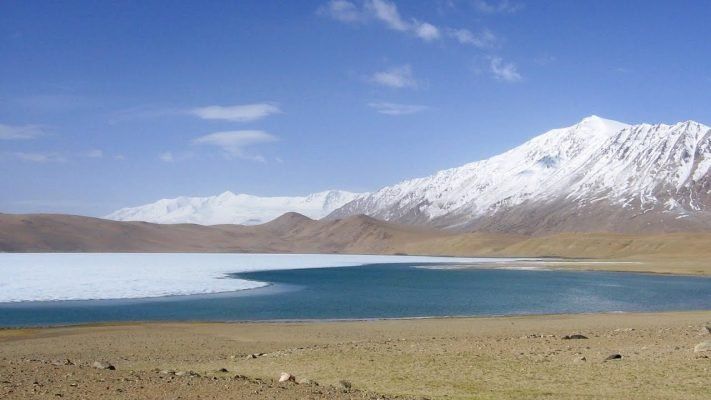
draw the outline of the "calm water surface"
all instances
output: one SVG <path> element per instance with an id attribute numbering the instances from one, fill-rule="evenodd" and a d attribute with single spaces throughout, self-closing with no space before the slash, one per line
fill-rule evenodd
<path id="1" fill-rule="evenodd" d="M 268 287 L 224 294 L 123 300 L 0 303 L 0 326 L 21 326 L 83 323 L 107 321 L 160 320 L 200 320 L 223 321 L 249 320 L 342 319 L 529 314 L 634 311 L 700 310 L 711 309 L 711 278 L 626 273 L 484 269 L 449 270 L 420 268 L 405 264 L 378 264 L 358 267 L 269 271 L 232 274 L 238 278 L 273 283 Z"/>

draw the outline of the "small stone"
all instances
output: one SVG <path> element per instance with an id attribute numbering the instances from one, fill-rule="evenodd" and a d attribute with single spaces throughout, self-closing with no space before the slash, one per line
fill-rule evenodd
<path id="1" fill-rule="evenodd" d="M 702 335 L 704 335 L 711 334 L 711 326 L 705 326 L 701 328 L 700 333 Z"/>
<path id="2" fill-rule="evenodd" d="M 346 392 L 351 390 L 352 386 L 351 382 L 350 382 L 346 380 L 340 380 L 339 382 L 339 386 L 342 391 Z"/>
<path id="3" fill-rule="evenodd" d="M 613 354 L 609 356 L 603 361 L 619 360 L 623 358 L 624 357 L 620 354 Z"/>
<path id="4" fill-rule="evenodd" d="M 288 373 L 284 372 L 282 372 L 279 379 L 279 382 L 294 382 L 296 381 L 296 377 Z"/>
<path id="5" fill-rule="evenodd" d="M 175 374 L 175 371 L 169 370 L 162 370 L 158 373 L 165 375 L 171 375 Z"/>
<path id="6" fill-rule="evenodd" d="M 707 352 L 711 351 L 711 341 L 705 341 L 698 344 L 694 347 L 694 352 L 696 353 L 703 352 Z"/>
<path id="7" fill-rule="evenodd" d="M 74 364 L 71 360 L 67 359 L 62 359 L 64 360 L 56 360 L 51 363 L 53 365 L 57 366 L 61 366 L 74 365 Z"/>
<path id="8" fill-rule="evenodd" d="M 116 368 L 111 364 L 105 361 L 95 361 L 92 365 L 92 367 L 99 369 L 108 370 L 115 370 Z"/>
<path id="9" fill-rule="evenodd" d="M 228 369 L 224 368 L 220 368 L 220 369 L 216 371 L 220 373 L 225 373 L 229 372 Z"/>
<path id="10" fill-rule="evenodd" d="M 183 376 L 187 374 L 187 372 L 185 371 L 178 371 L 173 375 L 178 376 Z"/>
<path id="11" fill-rule="evenodd" d="M 580 334 L 573 334 L 571 335 L 566 335 L 561 338 L 564 340 L 583 339 L 587 339 L 589 338 L 585 336 Z"/>
<path id="12" fill-rule="evenodd" d="M 585 362 L 587 361 L 586 357 L 582 356 L 583 357 L 578 357 L 574 359 L 574 362 Z"/>

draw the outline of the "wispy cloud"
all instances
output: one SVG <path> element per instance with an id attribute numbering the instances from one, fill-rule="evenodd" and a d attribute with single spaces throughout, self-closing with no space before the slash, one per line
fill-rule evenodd
<path id="1" fill-rule="evenodd" d="M 176 161 L 176 158 L 171 151 L 167 151 L 159 154 L 158 157 L 159 160 L 168 163 Z"/>
<path id="2" fill-rule="evenodd" d="M 162 161 L 167 163 L 178 162 L 188 160 L 194 158 L 195 154 L 189 151 L 176 152 L 170 151 L 166 151 L 158 154 L 158 159 Z"/>
<path id="3" fill-rule="evenodd" d="M 0 140 L 27 140 L 36 138 L 45 134 L 45 133 L 42 127 L 38 125 L 32 125 L 14 126 L 10 125 L 0 124 Z"/>
<path id="4" fill-rule="evenodd" d="M 370 20 L 375 20 L 380 22 L 390 29 L 412 35 L 426 41 L 432 41 L 441 38 L 440 29 L 433 24 L 413 18 L 407 18 L 402 17 L 395 3 L 387 0 L 366 0 L 361 8 L 351 1 L 341 0 L 331 0 L 317 9 L 317 14 L 329 17 L 339 21 L 350 23 L 357 22 L 364 22 Z"/>
<path id="5" fill-rule="evenodd" d="M 516 65 L 512 63 L 508 62 L 504 62 L 500 57 L 492 57 L 490 61 L 490 70 L 493 75 L 496 79 L 501 80 L 508 82 L 517 82 L 523 79 L 518 71 Z"/>
<path id="6" fill-rule="evenodd" d="M 428 106 L 407 104 L 402 104 L 386 102 L 372 102 L 367 105 L 377 111 L 377 112 L 382 114 L 396 116 L 412 114 L 427 110 Z"/>
<path id="7" fill-rule="evenodd" d="M 436 40 L 440 37 L 439 29 L 435 26 L 429 23 L 419 21 L 414 18 L 408 21 L 404 20 L 400 14 L 395 3 L 385 0 L 370 0 L 366 2 L 365 9 L 369 11 L 376 19 L 384 23 L 388 28 L 402 32 L 409 32 L 426 41 Z"/>
<path id="8" fill-rule="evenodd" d="M 60 154 L 56 153 L 25 152 L 15 152 L 11 153 L 5 153 L 2 158 L 7 159 L 12 159 L 21 161 L 25 162 L 40 163 L 63 163 L 67 161 L 66 157 Z"/>
<path id="9" fill-rule="evenodd" d="M 404 66 L 394 67 L 387 70 L 374 73 L 369 79 L 372 83 L 393 88 L 413 88 L 417 87 L 417 82 L 414 76 L 414 74 L 410 65 L 402 65 Z"/>
<path id="10" fill-rule="evenodd" d="M 215 146 L 223 150 L 228 156 L 257 161 L 264 162 L 266 161 L 263 156 L 249 153 L 246 148 L 259 144 L 273 142 L 279 140 L 276 136 L 260 130 L 239 130 L 235 131 L 229 131 L 217 132 L 199 137 L 193 140 L 193 144 Z"/>
<path id="11" fill-rule="evenodd" d="M 467 29 L 448 29 L 447 32 L 449 36 L 457 40 L 459 43 L 464 44 L 472 45 L 478 48 L 482 48 L 482 49 L 495 47 L 499 45 L 500 39 L 491 31 L 487 29 L 474 33 Z"/>
<path id="12" fill-rule="evenodd" d="M 352 2 L 344 0 L 333 0 L 317 8 L 317 14 L 335 19 L 344 22 L 355 22 L 362 21 L 365 17 L 362 11 Z"/>
<path id="13" fill-rule="evenodd" d="M 175 157 L 174 157 L 172 152 L 168 151 L 166 152 L 160 153 L 158 158 L 162 161 L 165 162 L 171 162 L 175 161 Z"/>
<path id="14" fill-rule="evenodd" d="M 271 115 L 281 113 L 280 109 L 277 105 L 270 103 L 255 103 L 253 104 L 227 106 L 221 106 L 217 105 L 195 108 L 189 111 L 190 113 L 203 119 L 210 120 L 223 120 L 237 122 L 247 122 L 261 119 Z"/>
<path id="15" fill-rule="evenodd" d="M 371 0 L 366 3 L 366 9 L 372 12 L 375 17 L 386 24 L 390 28 L 399 31 L 406 31 L 410 29 L 409 24 L 403 20 L 399 13 L 395 4 L 386 0 Z"/>
<path id="16" fill-rule="evenodd" d="M 524 3 L 516 2 L 508 0 L 474 0 L 473 4 L 476 9 L 481 12 L 487 14 L 494 14 L 498 13 L 509 14 L 517 12 L 524 8 Z"/>
<path id="17" fill-rule="evenodd" d="M 422 39 L 426 41 L 431 41 L 440 38 L 440 33 L 439 28 L 429 23 L 424 22 L 420 23 L 418 22 L 415 26 L 414 31 L 417 36 Z"/>
<path id="18" fill-rule="evenodd" d="M 91 158 L 99 159 L 104 157 L 104 152 L 100 149 L 94 149 L 87 151 L 85 154 L 86 157 Z"/>

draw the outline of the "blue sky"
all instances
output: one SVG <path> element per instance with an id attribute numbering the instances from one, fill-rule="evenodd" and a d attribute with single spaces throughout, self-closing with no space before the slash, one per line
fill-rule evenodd
<path id="1" fill-rule="evenodd" d="M 261 195 L 297 195 L 334 188 L 363 192 L 497 154 L 549 129 L 570 125 L 591 114 L 628 122 L 670 123 L 691 119 L 711 124 L 711 41 L 707 24 L 711 17 L 711 1 L 517 1 L 513 0 L 409 1 L 372 0 L 360 1 L 99 1 L 58 2 L 7 0 L 0 3 L 0 201 L 0 212 L 61 212 L 101 216 L 118 208 L 181 195 L 214 195 L 226 190 Z"/>

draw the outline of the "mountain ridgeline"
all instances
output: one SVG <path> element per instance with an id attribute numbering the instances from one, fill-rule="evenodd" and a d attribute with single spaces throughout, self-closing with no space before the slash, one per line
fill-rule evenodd
<path id="1" fill-rule="evenodd" d="M 485 160 L 438 172 L 431 176 L 405 181 L 357 198 L 331 213 L 327 218 L 334 219 L 361 214 L 391 222 L 440 228 L 457 232 L 478 231 L 533 235 L 566 232 L 660 233 L 683 231 L 711 231 L 711 128 L 693 121 L 682 122 L 673 125 L 651 124 L 630 125 L 592 116 L 570 127 L 551 130 L 509 151 Z"/>
<path id="2" fill-rule="evenodd" d="M 304 196 L 286 197 L 262 197 L 245 194 L 236 194 L 228 191 L 216 196 L 202 197 L 181 197 L 170 199 L 164 199 L 145 205 L 120 209 L 106 216 L 105 218 L 118 221 L 138 221 L 167 224 L 193 223 L 203 225 L 235 224 L 248 225 L 256 225 L 268 222 L 288 212 L 296 212 L 312 218 L 322 218 L 346 203 L 362 195 L 345 191 L 335 190 L 329 190 Z"/>

